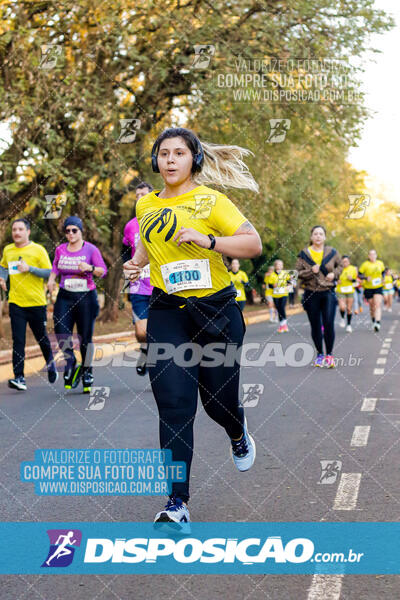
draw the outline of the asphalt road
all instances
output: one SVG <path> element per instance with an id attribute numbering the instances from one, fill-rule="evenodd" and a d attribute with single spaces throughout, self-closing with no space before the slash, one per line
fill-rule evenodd
<path id="1" fill-rule="evenodd" d="M 225 433 L 207 417 L 199 404 L 195 427 L 195 453 L 192 471 L 190 508 L 192 521 L 398 521 L 400 514 L 400 475 L 397 467 L 400 459 L 400 392 L 398 384 L 400 373 L 400 304 L 395 304 L 393 313 L 384 312 L 381 333 L 372 333 L 366 311 L 353 319 L 353 334 L 348 334 L 337 326 L 335 353 L 338 363 L 336 370 L 316 369 L 309 365 L 281 366 L 279 355 L 262 366 L 252 363 L 242 368 L 242 383 L 258 387 L 258 396 L 244 397 L 249 428 L 257 444 L 257 462 L 249 472 L 239 473 L 233 466 Z M 158 444 L 158 424 L 157 413 L 148 378 L 139 378 L 134 369 L 115 359 L 95 370 L 95 385 L 109 387 L 110 393 L 101 410 L 86 410 L 89 399 L 78 390 L 64 393 L 61 380 L 52 388 L 43 373 L 28 379 L 28 393 L 17 393 L 1 384 L 0 419 L 1 500 L 0 520 L 7 521 L 151 521 L 164 502 L 161 497 L 55 497 L 35 495 L 32 484 L 20 482 L 19 475 L 21 461 L 32 460 L 36 448 L 156 448 Z M 59 576 L 0 576 L 0 598 L 99 600 L 167 598 L 177 600 L 283 600 L 394 599 L 400 597 L 400 576 L 351 575 L 325 577 L 306 575 L 266 576 L 180 575 Z M 245 343 L 282 343 L 283 354 L 296 343 L 307 349 L 310 342 L 309 326 L 304 313 L 289 318 L 290 333 L 278 336 L 275 325 L 266 322 L 248 327 Z M 336 461 L 341 470 L 335 482 L 320 484 L 322 460 Z M 351 498 L 339 485 L 344 473 L 354 477 Z M 302 352 L 300 348 L 294 358 L 300 362 Z"/>

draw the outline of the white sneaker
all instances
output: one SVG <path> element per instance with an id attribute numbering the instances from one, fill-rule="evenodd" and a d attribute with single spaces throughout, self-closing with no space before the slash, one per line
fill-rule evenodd
<path id="1" fill-rule="evenodd" d="M 164 524 L 169 524 L 182 532 L 183 528 L 186 532 L 190 532 L 190 518 L 189 511 L 186 504 L 179 498 L 171 497 L 168 501 L 163 510 L 157 513 L 155 517 L 154 522 L 156 528 L 160 527 Z"/>
<path id="2" fill-rule="evenodd" d="M 380 328 L 380 323 L 375 322 L 374 325 L 374 330 L 375 332 L 379 332 Z"/>
<path id="3" fill-rule="evenodd" d="M 247 420 L 245 417 L 244 424 L 244 432 L 242 438 L 237 441 L 231 440 L 231 456 L 234 463 L 239 471 L 246 471 L 250 469 L 254 463 L 256 455 L 256 447 L 253 439 L 248 432 L 247 427 Z"/>
<path id="4" fill-rule="evenodd" d="M 342 318 L 340 321 L 339 326 L 342 328 L 346 327 L 345 326 L 345 320 Z"/>
<path id="5" fill-rule="evenodd" d="M 352 332 L 352 328 L 350 324 L 348 324 L 346 328 L 346 332 L 350 333 Z"/>

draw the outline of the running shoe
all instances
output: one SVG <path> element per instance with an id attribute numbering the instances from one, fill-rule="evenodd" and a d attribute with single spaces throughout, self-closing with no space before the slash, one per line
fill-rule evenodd
<path id="1" fill-rule="evenodd" d="M 375 322 L 374 325 L 374 330 L 375 332 L 379 332 L 380 330 L 380 323 Z"/>
<path id="2" fill-rule="evenodd" d="M 286 322 L 283 326 L 283 332 L 287 332 L 289 331 L 288 328 L 288 326 Z"/>
<path id="3" fill-rule="evenodd" d="M 284 326 L 282 325 L 280 325 L 277 330 L 278 333 L 283 333 L 284 331 Z"/>
<path id="4" fill-rule="evenodd" d="M 176 527 L 179 530 L 183 530 L 190 531 L 190 518 L 189 511 L 186 504 L 180 498 L 170 497 L 163 510 L 157 513 L 154 520 L 154 526 L 158 528 L 165 524 L 169 524 Z"/>
<path id="5" fill-rule="evenodd" d="M 345 326 L 345 320 L 343 317 L 340 321 L 339 326 L 342 328 L 346 327 Z"/>
<path id="6" fill-rule="evenodd" d="M 335 366 L 334 357 L 331 355 L 326 355 L 324 362 L 324 366 L 328 368 L 335 368 Z"/>
<path id="7" fill-rule="evenodd" d="M 321 369 L 324 365 L 324 358 L 325 358 L 323 354 L 318 354 L 313 364 L 314 367 L 321 367 Z"/>
<path id="8" fill-rule="evenodd" d="M 55 365 L 54 361 L 52 361 L 47 365 L 48 379 L 49 383 L 53 384 L 54 383 L 58 380 L 58 372 Z"/>
<path id="9" fill-rule="evenodd" d="M 24 376 L 19 376 L 15 378 L 8 380 L 8 387 L 15 389 L 19 391 L 25 391 L 28 389 L 27 388 Z"/>
<path id="10" fill-rule="evenodd" d="M 75 363 L 64 371 L 64 389 L 74 389 L 78 386 L 81 376 L 81 363 Z"/>
<path id="11" fill-rule="evenodd" d="M 253 439 L 248 432 L 247 427 L 247 420 L 245 417 L 244 424 L 244 431 L 241 439 L 237 441 L 231 439 L 231 456 L 234 463 L 239 471 L 246 471 L 250 469 L 254 463 L 256 455 L 256 447 Z"/>
<path id="12" fill-rule="evenodd" d="M 346 328 L 346 332 L 350 333 L 352 332 L 352 328 L 350 324 L 348 324 Z"/>
<path id="13" fill-rule="evenodd" d="M 94 380 L 93 374 L 87 371 L 84 371 L 82 376 L 83 392 L 84 393 L 90 393 Z"/>
<path id="14" fill-rule="evenodd" d="M 136 371 L 138 375 L 143 376 L 146 374 L 147 370 L 146 362 L 147 358 L 147 352 L 142 349 L 141 349 L 139 357 L 137 361 L 136 367 Z"/>

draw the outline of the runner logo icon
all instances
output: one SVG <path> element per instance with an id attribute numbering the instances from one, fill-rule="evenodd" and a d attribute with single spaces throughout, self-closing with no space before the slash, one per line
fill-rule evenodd
<path id="1" fill-rule="evenodd" d="M 46 530 L 49 537 L 50 545 L 48 554 L 44 562 L 41 566 L 44 567 L 67 567 L 72 563 L 76 547 L 80 546 L 82 538 L 82 532 L 79 530 L 57 529 Z"/>

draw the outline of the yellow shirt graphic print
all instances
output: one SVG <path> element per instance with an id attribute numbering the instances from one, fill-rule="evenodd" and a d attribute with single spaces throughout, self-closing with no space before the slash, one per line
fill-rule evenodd
<path id="1" fill-rule="evenodd" d="M 192 228 L 206 235 L 211 234 L 217 237 L 232 236 L 247 219 L 225 195 L 206 186 L 198 186 L 194 190 L 172 198 L 159 198 L 156 190 L 138 200 L 136 212 L 140 225 L 140 235 L 149 257 L 152 285 L 170 293 L 185 297 L 194 296 L 200 297 L 210 295 L 230 285 L 230 277 L 219 253 L 205 248 L 201 248 L 194 243 L 184 243 L 179 246 L 173 239 L 181 227 Z M 182 290 L 178 288 L 184 283 L 190 288 Z M 199 287 L 204 280 L 206 287 Z"/>

